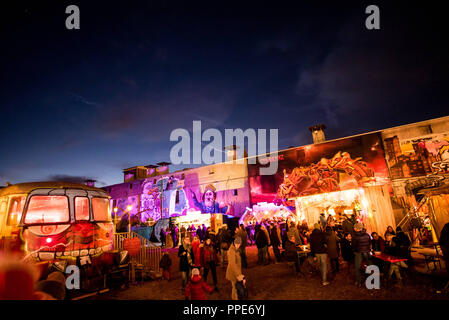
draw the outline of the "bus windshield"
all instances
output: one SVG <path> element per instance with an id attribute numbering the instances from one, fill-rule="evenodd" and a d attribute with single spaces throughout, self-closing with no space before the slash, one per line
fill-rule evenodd
<path id="1" fill-rule="evenodd" d="M 69 204 L 67 196 L 32 196 L 29 202 L 25 217 L 25 224 L 35 224 L 56 223 L 60 223 L 69 222 L 70 218 L 69 213 Z"/>

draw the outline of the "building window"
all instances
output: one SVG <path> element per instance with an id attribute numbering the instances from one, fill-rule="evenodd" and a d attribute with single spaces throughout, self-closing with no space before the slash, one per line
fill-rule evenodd
<path id="1" fill-rule="evenodd" d="M 133 187 L 133 184 L 131 182 L 129 185 L 130 189 L 134 188 Z"/>
<path id="2" fill-rule="evenodd" d="M 236 196 L 238 195 L 238 190 L 237 189 L 233 189 L 233 195 Z"/>
<path id="3" fill-rule="evenodd" d="M 7 225 L 10 226 L 16 226 L 20 222 L 22 214 L 22 212 L 25 202 L 25 198 L 26 197 L 23 196 L 19 197 L 13 197 L 11 201 L 9 213 L 7 219 Z M 2 212 L 6 209 L 2 207 Z M 6 203 L 2 203 L 2 205 L 5 204 Z"/>

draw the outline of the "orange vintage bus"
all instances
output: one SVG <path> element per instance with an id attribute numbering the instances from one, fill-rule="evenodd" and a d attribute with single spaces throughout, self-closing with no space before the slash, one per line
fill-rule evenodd
<path id="1" fill-rule="evenodd" d="M 0 189 L 0 232 L 1 250 L 20 250 L 26 257 L 40 261 L 55 261 L 63 259 L 73 260 L 82 259 L 94 259 L 113 249 L 113 227 L 108 194 L 101 189 L 80 184 L 60 182 L 34 182 L 13 185 Z"/>

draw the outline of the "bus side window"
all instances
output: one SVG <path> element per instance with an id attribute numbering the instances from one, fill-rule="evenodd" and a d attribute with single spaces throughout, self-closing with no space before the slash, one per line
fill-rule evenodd
<path id="1" fill-rule="evenodd" d="M 8 214 L 7 223 L 8 226 L 17 226 L 20 222 L 23 209 L 25 202 L 25 197 L 15 197 L 11 199 L 10 205 L 10 209 Z"/>
<path id="2" fill-rule="evenodd" d="M 3 200 L 1 201 L 0 202 L 0 237 L 3 236 L 3 230 L 5 221 L 6 211 L 6 206 L 7 202 Z"/>

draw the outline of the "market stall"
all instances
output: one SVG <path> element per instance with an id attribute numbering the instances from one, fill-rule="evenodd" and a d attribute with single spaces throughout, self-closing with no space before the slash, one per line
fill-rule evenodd
<path id="1" fill-rule="evenodd" d="M 395 227 L 395 223 L 387 186 L 367 186 L 359 188 L 300 197 L 295 197 L 296 211 L 297 216 L 300 221 L 306 220 L 309 225 L 316 223 L 319 219 L 320 214 L 324 213 L 326 218 L 330 215 L 334 216 L 338 213 L 342 214 L 355 214 L 358 221 L 364 224 L 368 232 L 375 232 L 383 233 L 389 225 Z"/>
<path id="2" fill-rule="evenodd" d="M 245 212 L 242 216 L 239 223 L 242 224 L 247 225 L 251 223 L 259 223 L 263 220 L 267 219 L 272 220 L 284 220 L 288 219 L 292 221 L 296 222 L 297 218 L 295 213 L 283 205 L 277 205 L 273 203 L 263 202 L 259 202 L 251 208 L 247 208 Z"/>
<path id="3" fill-rule="evenodd" d="M 201 213 L 201 211 L 189 211 L 186 215 L 173 218 L 176 225 L 177 223 L 179 230 L 183 225 L 186 229 L 190 226 L 194 225 L 196 229 L 204 224 L 207 228 L 211 227 L 217 234 L 219 227 L 220 229 L 223 223 L 223 219 L 222 214 L 211 214 Z"/>

